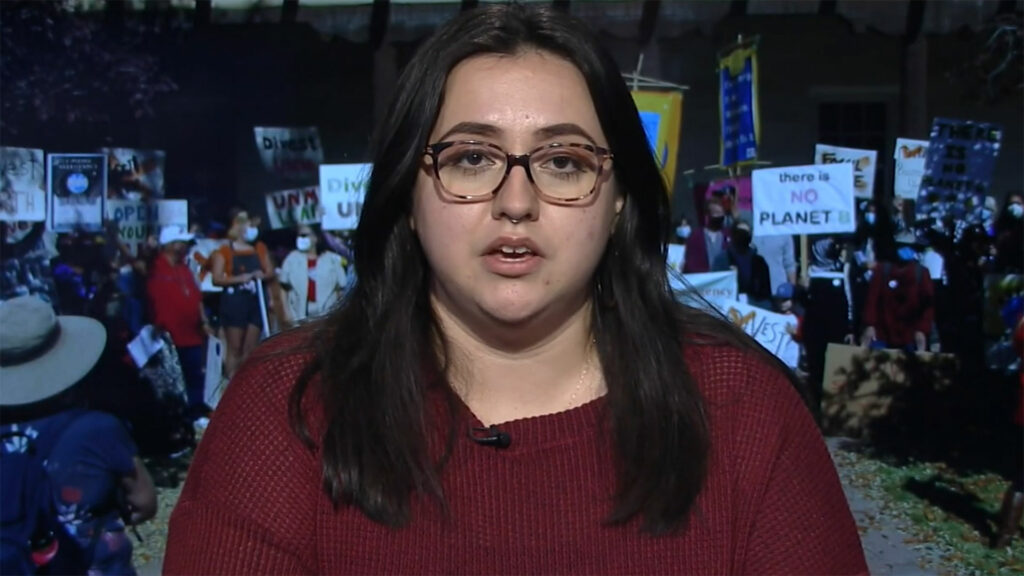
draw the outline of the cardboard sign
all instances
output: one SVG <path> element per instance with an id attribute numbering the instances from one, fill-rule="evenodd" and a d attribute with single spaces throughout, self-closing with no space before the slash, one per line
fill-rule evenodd
<path id="1" fill-rule="evenodd" d="M 854 217 L 855 202 L 853 168 L 850 163 L 800 166 L 754 170 L 751 177 L 753 193 L 754 235 L 759 236 L 845 233 L 854 231 L 856 224 Z"/>
<path id="2" fill-rule="evenodd" d="M 322 229 L 327 230 L 353 230 L 357 227 L 373 164 L 336 164 L 320 166 L 320 189 L 323 206 Z"/>
<path id="3" fill-rule="evenodd" d="M 12 147 L 0 147 L 0 221 L 13 222 L 41 222 L 46 220 L 45 160 L 43 150 Z"/>
<path id="4" fill-rule="evenodd" d="M 669 195 L 673 192 L 679 147 L 683 105 L 683 93 L 677 92 L 632 91 L 632 96 L 639 112 L 648 142 L 661 170 Z"/>
<path id="5" fill-rule="evenodd" d="M 815 164 L 827 164 L 848 163 L 853 167 L 854 177 L 854 192 L 856 197 L 869 199 L 873 197 L 874 183 L 877 164 L 877 151 L 841 147 L 822 144 L 817 144 L 815 148 Z"/>
<path id="6" fill-rule="evenodd" d="M 929 142 L 924 140 L 918 140 L 898 138 L 896 144 L 894 156 L 895 163 L 894 192 L 897 197 L 916 200 L 918 196 L 925 169 L 926 158 Z"/>
<path id="7" fill-rule="evenodd" d="M 792 338 L 788 331 L 790 329 L 795 330 L 797 325 L 797 316 L 780 314 L 759 308 L 737 301 L 728 303 L 724 308 L 724 313 L 731 322 L 739 327 L 761 345 L 791 368 L 797 367 L 799 361 L 800 351 L 799 346 Z"/>
<path id="8" fill-rule="evenodd" d="M 145 243 L 151 231 L 151 226 L 153 218 L 153 209 L 141 201 L 111 199 L 106 201 L 106 220 L 117 224 L 119 239 L 133 255 L 137 255 L 141 246 Z"/>
<path id="9" fill-rule="evenodd" d="M 980 224 L 987 230 L 993 230 L 995 212 L 983 206 L 989 193 L 992 174 L 1001 145 L 1002 129 L 994 124 L 936 118 L 933 122 L 927 154 L 925 173 L 922 179 L 916 206 L 918 218 L 929 222 L 934 229 L 951 234 L 961 222 L 968 225 Z"/>
<path id="10" fill-rule="evenodd" d="M 107 157 L 108 171 L 107 197 L 111 199 L 124 199 L 148 201 L 163 198 L 165 194 L 164 176 L 166 156 L 164 150 L 147 150 L 128 148 L 104 148 L 99 150 Z"/>
<path id="11" fill-rule="evenodd" d="M 319 224 L 321 216 L 319 210 L 320 204 L 318 186 L 308 187 L 269 193 L 265 195 L 266 207 L 271 228 L 275 230 L 295 227 L 301 224 L 310 225 Z"/>
<path id="12" fill-rule="evenodd" d="M 286 179 L 312 181 L 316 178 L 318 167 L 324 160 L 323 150 L 317 127 L 254 127 L 255 142 L 265 169 L 270 173 Z"/>
<path id="13" fill-rule="evenodd" d="M 869 350 L 859 347 L 831 343 L 827 346 L 823 387 L 822 423 L 825 434 L 870 439 L 888 419 L 895 400 L 912 388 L 915 396 L 919 401 L 927 392 L 944 390 L 954 383 L 957 369 L 957 358 L 950 354 L 935 354 L 924 352 L 909 353 L 893 350 Z"/>
<path id="14" fill-rule="evenodd" d="M 107 187 L 106 177 L 107 173 L 106 156 L 99 154 L 51 154 L 47 156 L 48 174 L 47 186 L 50 203 L 49 229 L 56 232 L 69 232 L 79 229 L 91 231 L 101 231 L 104 217 L 105 199 Z"/>

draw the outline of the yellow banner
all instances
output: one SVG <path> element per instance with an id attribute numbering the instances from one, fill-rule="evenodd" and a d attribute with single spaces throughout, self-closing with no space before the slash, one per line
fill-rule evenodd
<path id="1" fill-rule="evenodd" d="M 676 92 L 633 91 L 632 94 L 654 155 L 662 172 L 670 198 L 673 192 L 679 147 L 682 118 L 683 93 Z"/>

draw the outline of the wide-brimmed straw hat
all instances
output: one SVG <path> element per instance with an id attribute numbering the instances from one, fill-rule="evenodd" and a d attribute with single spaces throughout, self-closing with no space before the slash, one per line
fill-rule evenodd
<path id="1" fill-rule="evenodd" d="M 106 343 L 106 330 L 100 322 L 90 318 L 78 316 L 57 316 L 50 304 L 34 296 L 22 296 L 0 303 L 0 406 L 9 407 L 27 405 L 53 397 L 65 391 L 84 378 L 98 361 Z"/>

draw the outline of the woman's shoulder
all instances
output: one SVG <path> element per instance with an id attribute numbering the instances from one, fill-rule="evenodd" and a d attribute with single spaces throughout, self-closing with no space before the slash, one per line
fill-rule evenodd
<path id="1" fill-rule="evenodd" d="M 786 368 L 762 355 L 727 343 L 695 343 L 685 347 L 684 354 L 686 363 L 705 401 L 710 414 L 728 415 L 740 418 L 755 419 L 772 414 L 803 408 L 804 403 Z"/>

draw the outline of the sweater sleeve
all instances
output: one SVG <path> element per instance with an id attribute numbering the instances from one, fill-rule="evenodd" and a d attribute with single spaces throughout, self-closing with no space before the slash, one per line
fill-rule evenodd
<path id="1" fill-rule="evenodd" d="M 788 381 L 778 373 L 773 377 L 762 372 L 757 382 L 749 382 L 753 386 L 762 386 L 762 392 L 754 395 L 769 394 L 774 398 L 760 398 L 765 421 L 758 427 L 762 443 L 752 442 L 745 444 L 771 456 L 762 469 L 764 476 L 748 493 L 747 504 L 753 507 L 753 518 L 749 536 L 745 563 L 738 572 L 746 574 L 864 574 L 868 572 L 858 532 L 829 453 L 810 414 Z M 747 462 L 754 462 L 757 455 L 751 455 Z"/>
<path id="2" fill-rule="evenodd" d="M 874 270 L 870 281 L 868 285 L 867 292 L 864 302 L 863 317 L 863 325 L 866 327 L 877 327 L 878 315 L 878 301 L 880 297 L 882 288 L 883 276 L 882 270 L 885 264 L 879 263 Z"/>
<path id="3" fill-rule="evenodd" d="M 163 569 L 165 574 L 291 574 L 316 572 L 315 541 L 316 510 L 321 500 L 319 463 L 313 453 L 305 448 L 290 429 L 287 408 L 288 395 L 304 359 L 297 354 L 279 354 L 257 351 L 235 376 L 222 399 L 197 452 L 181 496 L 171 518 L 167 548 Z M 283 336 L 270 341 L 264 348 L 281 348 Z"/>

